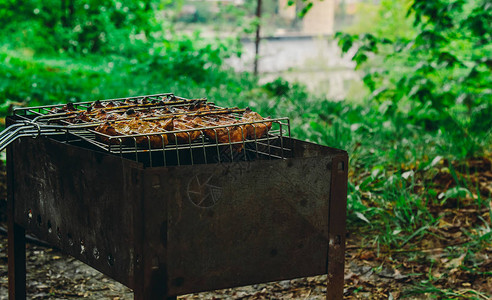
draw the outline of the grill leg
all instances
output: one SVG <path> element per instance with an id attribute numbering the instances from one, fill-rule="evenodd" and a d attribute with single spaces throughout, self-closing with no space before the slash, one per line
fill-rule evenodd
<path id="1" fill-rule="evenodd" d="M 21 226 L 15 223 L 15 213 L 14 196 L 13 192 L 14 188 L 13 171 L 12 146 L 7 147 L 7 202 L 8 224 L 8 271 L 9 293 L 9 300 L 26 300 L 26 250 L 25 229 Z"/>
<path id="2" fill-rule="evenodd" d="M 26 256 L 25 229 L 22 227 L 12 222 L 9 222 L 8 233 L 8 268 L 9 290 L 9 300 L 26 300 Z M 13 215 L 8 217 L 13 219 Z"/>
<path id="3" fill-rule="evenodd" d="M 134 290 L 134 300 L 146 300 L 150 299 L 161 300 L 176 300 L 178 296 L 169 296 L 168 291 L 166 284 L 167 281 L 165 275 L 168 271 L 161 271 L 165 269 L 163 265 L 160 270 L 153 270 L 151 273 L 140 278 L 144 280 L 139 282 Z"/>
<path id="4" fill-rule="evenodd" d="M 329 215 L 329 233 L 328 264 L 327 268 L 328 272 L 327 289 L 326 300 L 343 299 L 344 280 L 345 238 L 346 219 L 347 193 L 348 176 L 347 178 L 348 156 L 333 158 L 331 172 L 331 189 Z"/>
<path id="5" fill-rule="evenodd" d="M 170 300 L 177 300 L 177 296 L 172 296 L 158 295 L 152 294 L 154 295 L 146 295 L 143 289 L 135 289 L 134 292 L 134 300 L 144 300 L 151 299 Z"/>
<path id="6" fill-rule="evenodd" d="M 142 300 L 147 299 L 142 296 L 141 295 L 137 295 L 137 293 L 135 293 L 134 296 L 134 300 Z M 172 296 L 168 297 L 162 298 L 160 299 L 167 300 L 177 300 L 177 296 Z M 148 299 L 150 298 L 146 298 Z"/>

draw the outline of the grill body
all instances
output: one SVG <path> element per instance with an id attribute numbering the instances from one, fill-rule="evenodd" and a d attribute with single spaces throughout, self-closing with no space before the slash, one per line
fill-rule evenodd
<path id="1" fill-rule="evenodd" d="M 25 263 L 24 234 L 26 230 L 134 290 L 135 299 L 164 299 L 178 295 L 237 286 L 323 274 L 328 274 L 327 299 L 342 299 L 347 178 L 347 154 L 343 151 L 290 138 L 283 136 L 283 143 L 291 145 L 292 158 L 162 167 L 147 167 L 142 163 L 102 152 L 63 143 L 50 138 L 21 138 L 10 145 L 7 152 L 8 171 L 9 247 L 9 279 L 11 300 L 25 298 Z"/>

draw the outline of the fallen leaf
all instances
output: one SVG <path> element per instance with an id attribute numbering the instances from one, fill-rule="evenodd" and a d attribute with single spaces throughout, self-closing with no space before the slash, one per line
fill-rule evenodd
<path id="1" fill-rule="evenodd" d="M 450 227 L 454 225 L 446 221 L 442 218 L 439 220 L 439 224 L 438 227 L 441 228 L 446 227 Z"/>
<path id="2" fill-rule="evenodd" d="M 372 260 L 376 258 L 376 256 L 374 252 L 369 250 L 364 250 L 366 251 L 362 251 L 359 257 L 362 260 Z"/>
<path id="3" fill-rule="evenodd" d="M 399 299 L 400 295 L 401 292 L 399 291 L 393 291 L 395 292 L 390 292 L 390 296 L 394 298 L 392 299 Z"/>
<path id="4" fill-rule="evenodd" d="M 464 259 L 466 255 L 466 253 L 463 253 L 461 256 L 450 260 L 450 261 L 445 264 L 446 268 L 453 269 L 455 269 L 459 267 L 463 264 Z"/>

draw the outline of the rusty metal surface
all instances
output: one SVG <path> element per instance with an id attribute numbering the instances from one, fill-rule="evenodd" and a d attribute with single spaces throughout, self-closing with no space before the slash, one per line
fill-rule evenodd
<path id="1" fill-rule="evenodd" d="M 145 169 L 145 184 L 144 211 L 146 223 L 145 234 L 146 257 L 145 272 L 150 282 L 166 282 L 161 287 L 173 295 L 321 274 L 327 273 L 328 233 L 328 222 L 332 158 L 343 153 L 316 145 L 293 140 L 300 153 L 305 156 L 294 159 L 265 161 L 241 162 L 219 165 L 206 165 Z"/>
<path id="2" fill-rule="evenodd" d="M 279 159 L 164 167 L 145 168 L 135 162 L 112 155 L 68 145 L 46 138 L 25 138 L 10 145 L 14 175 L 9 199 L 15 199 L 15 222 L 60 249 L 135 290 L 135 299 L 162 299 L 170 296 L 236 286 L 329 273 L 327 298 L 338 299 L 343 289 L 343 269 L 347 171 L 338 169 L 339 162 L 347 163 L 347 152 L 289 138 L 281 141 L 291 149 L 294 157 L 284 160 Z"/>
<path id="3" fill-rule="evenodd" d="M 329 240 L 330 246 L 328 251 L 327 280 L 327 300 L 338 299 L 343 299 L 344 277 L 344 262 L 346 226 L 347 189 L 348 177 L 348 157 L 346 154 L 334 157 L 331 168 L 334 175 L 331 178 L 330 204 L 329 227 Z"/>
<path id="4" fill-rule="evenodd" d="M 129 174 L 130 167 L 138 167 L 135 163 L 102 153 L 67 145 L 45 138 L 24 138 L 13 143 L 10 150 L 14 162 L 13 170 L 15 179 L 12 190 L 15 200 L 15 222 L 42 239 L 80 260 L 128 286 L 132 286 L 134 270 L 133 247 L 135 237 L 133 211 L 133 203 L 140 198 L 134 198 L 136 186 Z"/>
<path id="5" fill-rule="evenodd" d="M 9 275 L 8 273 L 9 283 L 9 299 L 26 299 L 26 252 L 25 229 L 15 223 L 14 217 L 15 211 L 14 198 L 11 189 L 13 185 L 14 178 L 12 154 L 12 151 L 8 151 L 7 155 L 8 193 L 7 211 L 8 213 L 8 238 L 9 242 L 8 247 L 8 267 Z"/>

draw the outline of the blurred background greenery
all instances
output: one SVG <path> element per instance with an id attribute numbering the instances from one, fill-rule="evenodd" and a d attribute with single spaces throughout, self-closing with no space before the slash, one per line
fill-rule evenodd
<path id="1" fill-rule="evenodd" d="M 356 73 L 361 79 L 358 92 L 337 102 L 301 84 L 280 77 L 265 81 L 244 70 L 237 72 L 226 61 L 244 54 L 243 41 L 251 39 L 258 23 L 265 34 L 274 34 L 280 26 L 290 33 L 300 29 L 301 16 L 288 21 L 278 16 L 279 2 L 265 0 L 263 19 L 257 20 L 254 16 L 257 1 L 223 1 L 219 4 L 202 1 L 30 0 L 21 5 L 15 0 L 0 0 L 0 116 L 2 120 L 16 106 L 28 106 L 169 92 L 185 97 L 205 97 L 224 106 L 249 106 L 264 115 L 290 117 L 294 137 L 348 150 L 350 157 L 350 175 L 348 213 L 349 227 L 365 226 L 370 229 L 364 240 L 383 248 L 400 247 L 425 239 L 441 218 L 431 209 L 456 203 L 490 208 L 490 182 L 485 185 L 456 171 L 456 166 L 476 158 L 490 162 L 492 138 L 492 46 L 491 42 L 492 4 L 487 0 L 414 0 L 338 1 L 335 28 L 341 32 L 327 38 L 327 42 L 334 40 L 354 63 Z M 297 1 L 296 13 L 314 13 L 317 5 L 310 6 L 311 1 Z M 452 175 L 451 185 L 440 186 L 435 179 L 441 171 Z M 345 6 L 355 2 L 356 13 L 346 14 Z"/>

